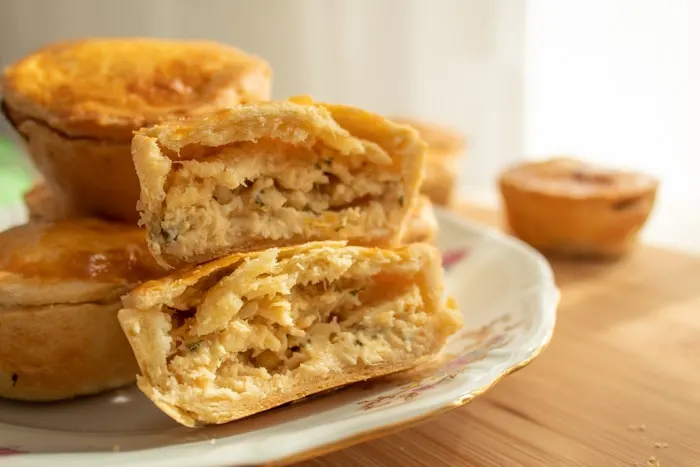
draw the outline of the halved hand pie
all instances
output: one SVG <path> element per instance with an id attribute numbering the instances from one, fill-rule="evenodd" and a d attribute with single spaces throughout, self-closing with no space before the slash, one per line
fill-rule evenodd
<path id="1" fill-rule="evenodd" d="M 200 263 L 229 253 L 322 240 L 347 240 L 353 244 L 376 246 L 395 246 L 399 244 L 409 215 L 414 206 L 423 172 L 425 145 L 412 128 L 393 123 L 378 115 L 347 106 L 313 103 L 304 97 L 294 100 L 236 106 L 207 116 L 169 122 L 142 130 L 134 137 L 132 151 L 141 186 L 141 219 L 148 231 L 149 248 L 161 262 L 173 266 L 184 263 Z"/>
<path id="2" fill-rule="evenodd" d="M 342 242 L 329 241 L 228 256 L 199 266 L 184 269 L 162 279 L 145 283 L 124 297 L 119 319 L 140 366 L 139 387 L 164 412 L 185 426 L 226 423 L 327 389 L 406 369 L 437 353 L 449 336 L 461 327 L 461 314 L 443 301 L 441 260 L 438 250 L 426 244 L 414 244 L 394 250 L 347 246 Z"/>

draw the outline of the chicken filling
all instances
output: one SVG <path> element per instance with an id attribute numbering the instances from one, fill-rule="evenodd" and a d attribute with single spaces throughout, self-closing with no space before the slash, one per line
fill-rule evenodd
<path id="1" fill-rule="evenodd" d="M 410 278 L 421 269 L 416 261 L 379 270 L 368 262 L 358 261 L 351 264 L 350 258 L 340 258 L 341 269 L 345 260 L 345 272 L 323 279 L 318 278 L 318 268 L 297 268 L 293 273 L 269 274 L 262 265 L 267 259 L 258 258 L 239 265 L 235 270 L 215 283 L 192 288 L 168 309 L 171 317 L 170 352 L 166 359 L 169 371 L 182 384 L 207 390 L 223 390 L 233 395 L 256 391 L 267 385 L 274 385 L 293 375 L 316 377 L 358 365 L 373 365 L 425 354 L 433 342 L 434 324 L 425 309 L 420 287 Z M 278 263 L 276 270 L 288 269 Z"/>
<path id="2" fill-rule="evenodd" d="M 400 223 L 403 215 L 404 196 L 401 175 L 392 165 L 383 166 L 346 156 L 339 156 L 324 147 L 298 148 L 295 155 L 287 146 L 283 151 L 273 141 L 238 145 L 201 160 L 193 159 L 179 162 L 170 178 L 160 228 L 161 241 L 176 254 L 180 248 L 191 252 L 206 239 L 207 245 L 234 246 L 242 239 L 275 242 L 299 238 L 364 238 L 368 235 L 385 236 Z"/>

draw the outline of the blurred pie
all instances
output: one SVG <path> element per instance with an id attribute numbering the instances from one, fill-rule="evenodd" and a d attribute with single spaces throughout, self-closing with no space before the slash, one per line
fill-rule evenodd
<path id="1" fill-rule="evenodd" d="M 149 248 L 163 264 L 200 263 L 229 253 L 322 240 L 348 240 L 351 244 L 392 247 L 399 244 L 416 201 L 424 167 L 425 144 L 411 127 L 394 123 L 378 115 L 348 106 L 312 103 L 307 97 L 292 100 L 242 105 L 203 116 L 168 122 L 138 131 L 134 138 L 132 151 L 141 186 L 141 221 L 147 227 Z"/>
<path id="2" fill-rule="evenodd" d="M 432 204 L 429 198 L 425 195 L 421 195 L 409 219 L 408 225 L 404 234 L 403 243 L 414 243 L 418 242 L 433 243 L 438 232 L 438 224 Z"/>
<path id="3" fill-rule="evenodd" d="M 424 121 L 405 117 L 390 117 L 394 122 L 410 125 L 418 131 L 422 139 L 427 143 L 428 147 L 426 158 L 426 174 L 420 191 L 430 198 L 433 204 L 447 206 L 452 204 L 456 195 L 456 189 L 458 170 L 458 160 L 462 157 L 466 147 L 466 138 L 452 130 L 442 126 Z"/>
<path id="4" fill-rule="evenodd" d="M 76 40 L 51 44 L 4 69 L 2 80 L 4 97 L 3 110 L 9 120 L 27 141 L 31 156 L 60 203 L 76 214 L 97 216 L 116 220 L 136 222 L 139 187 L 130 153 L 130 143 L 135 130 L 164 120 L 206 113 L 218 108 L 270 98 L 271 72 L 267 62 L 236 49 L 215 42 L 199 41 L 174 41 L 150 39 L 114 39 Z"/>
<path id="5" fill-rule="evenodd" d="M 438 250 L 426 244 L 414 244 L 394 250 L 347 246 L 342 242 L 326 241 L 228 256 L 199 266 L 182 269 L 163 279 L 147 282 L 123 298 L 125 308 L 119 312 L 119 320 L 134 351 L 142 373 L 137 380 L 138 387 L 166 414 L 185 426 L 227 423 L 327 389 L 407 369 L 436 354 L 461 324 L 461 314 L 443 300 L 442 272 Z"/>
<path id="6" fill-rule="evenodd" d="M 145 244 L 145 233 L 136 227 L 114 224 L 94 219 L 78 219 L 59 223 L 33 222 L 0 233 L 0 397 L 40 401 L 58 400 L 104 391 L 134 382 L 137 365 L 117 320 L 121 296 L 142 281 L 163 275 L 163 270 L 154 261 Z"/>
<path id="7" fill-rule="evenodd" d="M 654 204 L 658 183 L 653 177 L 637 172 L 609 169 L 591 165 L 571 158 L 560 157 L 542 161 L 525 163 L 506 170 L 500 177 L 500 186 L 508 223 L 514 234 L 540 250 L 571 255 L 596 256 L 618 256 L 624 253 L 633 245 L 639 231 L 647 220 Z"/>

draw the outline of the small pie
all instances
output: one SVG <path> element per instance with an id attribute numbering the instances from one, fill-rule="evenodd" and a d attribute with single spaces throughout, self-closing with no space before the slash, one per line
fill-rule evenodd
<path id="1" fill-rule="evenodd" d="M 270 98 L 271 72 L 267 62 L 236 49 L 215 42 L 117 38 L 73 40 L 49 45 L 4 69 L 2 80 L 4 99 L 2 109 L 11 123 L 27 141 L 31 157 L 61 203 L 75 213 L 132 222 L 137 220 L 136 204 L 139 194 L 139 187 L 130 153 L 130 143 L 135 130 L 164 120 L 205 113 L 217 108 Z"/>
<path id="2" fill-rule="evenodd" d="M 603 168 L 565 157 L 558 157 L 549 160 L 525 163 L 506 170 L 500 177 L 500 184 L 507 220 L 511 230 L 515 235 L 538 249 L 548 252 L 577 256 L 618 256 L 624 254 L 635 242 L 638 233 L 645 223 L 654 205 L 658 183 L 653 177 L 641 173 Z"/>
<path id="3" fill-rule="evenodd" d="M 429 198 L 425 195 L 421 195 L 412 213 L 403 239 L 403 243 L 416 243 L 420 242 L 427 243 L 433 243 L 439 230 L 437 220 L 433 206 Z"/>
<path id="4" fill-rule="evenodd" d="M 128 343 L 118 323 L 117 313 L 121 306 L 120 297 L 140 282 L 165 275 L 163 269 L 155 263 L 146 246 L 145 233 L 134 226 L 109 223 L 94 219 L 76 219 L 54 223 L 34 221 L 0 233 L 0 397 L 24 400 L 49 401 L 96 393 L 132 383 L 138 368 Z"/>
<path id="5" fill-rule="evenodd" d="M 453 130 L 437 124 L 406 117 L 390 117 L 394 122 L 410 125 L 418 131 L 422 139 L 427 143 L 428 147 L 426 158 L 426 174 L 420 191 L 429 197 L 434 204 L 448 206 L 452 204 L 456 195 L 456 189 L 458 169 L 458 163 L 466 148 L 466 138 Z"/>
<path id="6" fill-rule="evenodd" d="M 440 253 L 428 244 L 414 244 L 393 250 L 353 246 L 337 241 L 324 241 L 289 247 L 235 254 L 198 266 L 188 266 L 167 277 L 144 283 L 123 298 L 124 308 L 118 313 L 120 322 L 136 356 L 141 372 L 136 384 L 166 414 L 185 426 L 227 423 L 335 387 L 404 370 L 434 356 L 461 325 L 461 316 L 451 300 L 444 302 Z"/>
<path id="7" fill-rule="evenodd" d="M 168 122 L 138 131 L 133 140 L 132 152 L 141 187 L 140 207 L 142 223 L 148 231 L 149 248 L 162 264 L 173 266 L 185 263 L 199 263 L 231 253 L 324 240 L 348 240 L 351 244 L 389 247 L 398 246 L 417 198 L 424 167 L 425 144 L 411 127 L 394 123 L 378 115 L 348 106 L 315 103 L 301 96 L 293 100 L 241 105 L 203 116 Z"/>

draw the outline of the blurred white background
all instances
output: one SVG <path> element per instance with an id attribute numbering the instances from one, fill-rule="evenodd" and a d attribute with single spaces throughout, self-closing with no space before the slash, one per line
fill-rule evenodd
<path id="1" fill-rule="evenodd" d="M 700 249 L 700 184 L 694 180 L 700 168 L 697 115 L 700 104 L 700 1 L 696 0 L 379 0 L 124 0 L 120 1 L 68 0 L 2 0 L 0 14 L 0 67 L 51 41 L 84 36 L 153 36 L 187 38 L 204 37 L 226 42 L 267 58 L 275 69 L 275 98 L 307 92 L 319 99 L 354 104 L 383 113 L 413 115 L 449 125 L 469 135 L 470 147 L 460 173 L 463 196 L 484 203 L 497 202 L 494 182 L 499 169 L 523 158 L 565 153 L 610 165 L 618 165 L 652 172 L 662 180 L 660 204 L 646 233 L 648 239 L 669 245 Z"/>

